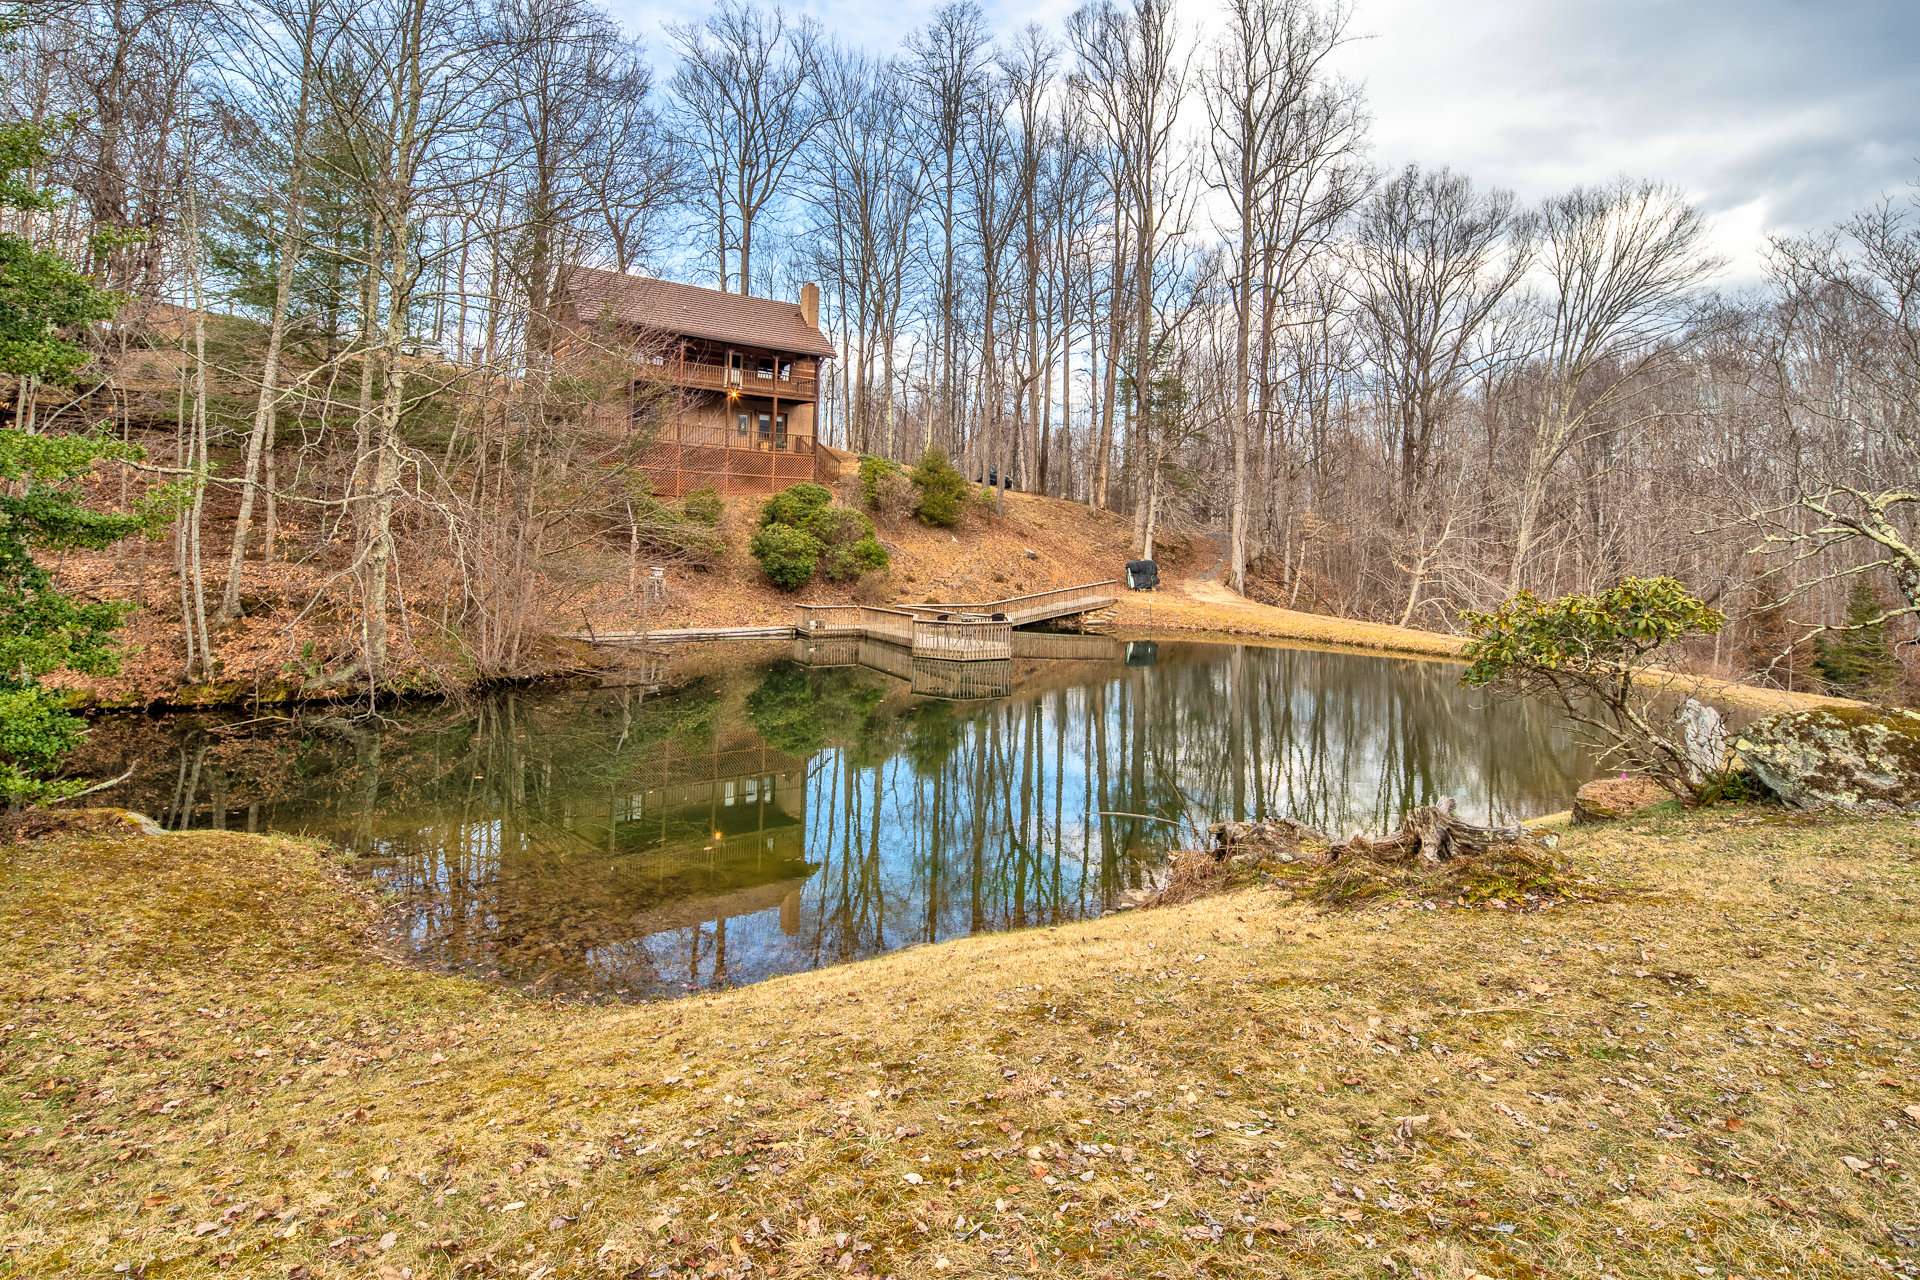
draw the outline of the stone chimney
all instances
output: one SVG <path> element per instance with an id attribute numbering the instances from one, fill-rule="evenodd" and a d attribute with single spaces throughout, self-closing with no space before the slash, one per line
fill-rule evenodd
<path id="1" fill-rule="evenodd" d="M 801 285 L 799 303 L 803 318 L 807 325 L 817 328 L 819 323 L 820 293 L 818 285 L 812 282 L 808 282 Z"/>

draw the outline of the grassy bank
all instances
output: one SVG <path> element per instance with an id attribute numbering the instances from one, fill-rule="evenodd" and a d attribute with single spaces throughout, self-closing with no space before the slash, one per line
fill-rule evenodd
<path id="1" fill-rule="evenodd" d="M 1327 914 L 1262 888 L 1070 927 L 974 939 L 668 1004 L 570 1008 L 400 966 L 374 951 L 374 910 L 312 845 L 221 832 L 144 837 L 111 825 L 0 848 L 0 1237 L 0 1274 L 603 1275 L 810 1275 L 1821 1276 L 1889 1274 L 1920 1251 L 1920 827 L 1908 820 L 1818 825 L 1773 811 L 1736 810 L 1568 835 L 1562 846 L 1578 871 L 1616 887 L 1594 899 L 1535 912 L 1405 905 Z"/>
<path id="2" fill-rule="evenodd" d="M 1143 630 L 1193 634 L 1243 642 L 1264 640 L 1441 660 L 1459 660 L 1467 642 L 1464 636 L 1312 613 L 1266 605 L 1235 594 L 1220 583 L 1202 579 L 1176 583 L 1169 590 L 1148 594 L 1124 594 L 1115 613 L 1120 625 Z M 1816 706 L 1857 705 L 1849 699 L 1681 673 L 1673 675 L 1677 687 L 1695 689 L 1725 706 L 1737 707 L 1761 715 Z"/>

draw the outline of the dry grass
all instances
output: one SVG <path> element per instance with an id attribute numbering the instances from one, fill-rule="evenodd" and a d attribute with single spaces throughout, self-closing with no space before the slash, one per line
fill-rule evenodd
<path id="1" fill-rule="evenodd" d="M 1125 626 L 1304 642 L 1433 658 L 1457 659 L 1464 643 L 1461 637 L 1401 626 L 1310 613 L 1261 604 L 1235 594 L 1217 582 L 1203 579 L 1171 582 L 1159 592 L 1126 595 L 1117 611 L 1118 621 Z"/>
<path id="2" fill-rule="evenodd" d="M 1538 911 L 1387 906 L 1326 913 L 1260 889 L 1063 928 L 980 938 L 674 1003 L 614 1009 L 553 1005 L 386 962 L 367 943 L 372 913 L 311 845 L 219 832 L 140 838 L 100 828 L 0 850 L 0 1139 L 0 1275 L 704 1275 L 1397 1276 L 1844 1277 L 1910 1272 L 1920 1240 L 1919 828 L 1908 820 L 1815 825 L 1773 812 L 1737 810 L 1568 835 L 1564 856 L 1638 890 Z"/>

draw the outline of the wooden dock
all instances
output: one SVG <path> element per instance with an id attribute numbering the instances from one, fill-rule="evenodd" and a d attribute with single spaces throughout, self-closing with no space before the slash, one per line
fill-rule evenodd
<path id="1" fill-rule="evenodd" d="M 795 634 L 805 639 L 849 636 L 879 639 L 907 648 L 913 656 L 951 661 L 1008 661 L 1014 655 L 1013 634 L 1016 628 L 1107 608 L 1116 602 L 1117 583 L 1104 580 L 983 602 L 900 605 L 885 607 L 853 605 L 801 605 Z"/>
<path id="2" fill-rule="evenodd" d="M 1015 629 L 1108 608 L 1117 600 L 1117 582 L 1100 581 L 982 602 L 906 604 L 885 607 L 858 605 L 800 605 L 797 625 L 601 632 L 590 629 L 571 638 L 598 645 L 669 645 L 712 640 L 853 639 L 877 640 L 905 649 L 912 657 L 947 662 L 1008 662 L 1015 654 Z"/>

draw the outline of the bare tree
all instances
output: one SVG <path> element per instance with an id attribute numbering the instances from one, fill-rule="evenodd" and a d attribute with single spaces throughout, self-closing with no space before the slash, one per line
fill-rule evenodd
<path id="1" fill-rule="evenodd" d="M 1070 38 L 1080 64 L 1073 76 L 1095 111 L 1114 163 L 1131 241 L 1133 402 L 1129 421 L 1136 478 L 1135 511 L 1136 540 L 1144 557 L 1153 555 L 1154 490 L 1159 481 L 1151 399 L 1157 268 L 1163 267 L 1163 250 L 1184 229 L 1174 141 L 1181 103 L 1187 87 L 1188 59 L 1180 47 L 1173 8 L 1169 0 L 1133 0 L 1125 6 L 1105 0 L 1076 11 L 1069 23 Z"/>
<path id="2" fill-rule="evenodd" d="M 986 84 L 990 41 L 982 12 L 974 0 L 956 0 L 940 8 L 927 28 L 910 39 L 908 71 L 918 91 L 924 161 L 934 170 L 932 198 L 939 236 L 936 311 L 932 350 L 936 365 L 933 379 L 941 444 L 951 451 L 958 443 L 954 413 L 959 336 L 957 276 L 963 208 L 962 165 L 967 129 L 978 112 Z M 931 444 L 935 420 L 930 414 L 922 447 Z"/>
<path id="3" fill-rule="evenodd" d="M 1524 276 L 1531 260 L 1526 221 L 1518 213 L 1510 192 L 1477 192 L 1467 178 L 1447 170 L 1425 171 L 1409 166 L 1375 193 L 1359 214 L 1352 241 L 1353 297 L 1393 427 L 1398 479 L 1394 507 L 1402 516 L 1413 508 L 1431 467 L 1436 439 L 1479 361 L 1489 356 L 1490 321 Z"/>
<path id="4" fill-rule="evenodd" d="M 821 38 L 817 23 L 808 16 L 790 20 L 779 7 L 762 8 L 746 0 L 723 0 L 701 23 L 669 25 L 669 40 L 680 61 L 671 85 L 676 129 L 703 174 L 713 230 L 719 288 L 751 293 L 753 282 L 752 252 L 756 227 L 763 213 L 784 193 L 789 172 L 825 117 L 814 87 L 819 69 Z"/>
<path id="5" fill-rule="evenodd" d="M 1656 183 L 1620 181 L 1601 187 L 1582 187 L 1548 201 L 1540 214 L 1541 263 L 1552 289 L 1541 318 L 1541 403 L 1530 424 L 1517 496 L 1508 591 L 1520 589 L 1538 534 L 1539 513 L 1550 474 L 1571 448 L 1627 411 L 1633 391 L 1673 355 L 1672 341 L 1690 324 L 1695 291 L 1719 269 L 1720 262 L 1705 251 L 1705 221 L 1677 190 Z"/>
<path id="6" fill-rule="evenodd" d="M 1357 91 L 1332 81 L 1323 68 L 1345 41 L 1350 11 L 1339 2 L 1323 12 L 1308 0 L 1227 0 L 1227 28 L 1204 79 L 1211 129 L 1210 183 L 1227 196 L 1234 218 L 1236 240 L 1232 287 L 1235 327 L 1230 414 L 1229 576 L 1235 591 L 1244 590 L 1248 552 L 1249 500 L 1249 446 L 1254 374 L 1251 365 L 1257 282 L 1278 294 L 1283 308 L 1310 256 L 1326 248 L 1364 189 L 1364 178 L 1355 158 L 1363 127 Z"/>

